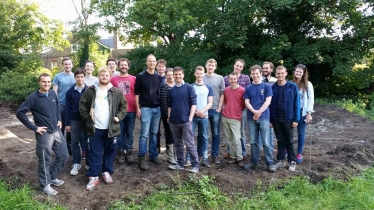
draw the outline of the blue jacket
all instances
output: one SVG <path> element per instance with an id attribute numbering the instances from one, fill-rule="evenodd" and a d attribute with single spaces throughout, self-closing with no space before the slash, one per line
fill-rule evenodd
<path id="1" fill-rule="evenodd" d="M 285 85 L 286 85 L 284 96 L 285 106 L 285 121 L 288 122 L 298 122 L 300 118 L 300 101 L 299 97 L 298 88 L 296 84 L 292 82 L 288 81 L 287 81 Z M 274 124 L 276 117 L 276 109 L 278 97 L 279 86 L 276 82 L 272 87 L 273 95 L 270 106 L 270 122 Z"/>
<path id="2" fill-rule="evenodd" d="M 85 83 L 85 85 L 83 89 L 80 94 L 76 89 L 75 91 L 75 84 L 66 92 L 65 109 L 65 116 L 61 116 L 64 117 L 65 117 L 65 126 L 71 126 L 70 124 L 70 120 L 79 121 L 83 120 L 82 119 L 79 112 L 79 102 L 81 97 L 84 92 L 88 87 Z"/>

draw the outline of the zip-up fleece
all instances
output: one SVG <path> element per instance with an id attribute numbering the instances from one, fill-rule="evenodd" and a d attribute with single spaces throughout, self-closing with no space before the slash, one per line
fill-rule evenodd
<path id="1" fill-rule="evenodd" d="M 120 135 L 120 121 L 123 120 L 127 112 L 127 102 L 122 93 L 118 88 L 111 86 L 108 92 L 108 96 L 110 111 L 108 135 L 109 139 L 110 138 Z M 90 115 L 95 112 L 91 111 L 95 108 L 95 102 L 97 86 L 94 85 L 87 88 L 84 92 L 80 100 L 79 105 L 79 111 L 82 118 L 86 123 L 87 127 L 87 135 L 93 135 L 95 131 L 94 121 L 92 120 L 95 118 Z M 114 117 L 119 117 L 119 122 L 114 122 Z"/>
<path id="2" fill-rule="evenodd" d="M 285 121 L 288 122 L 298 122 L 300 118 L 300 101 L 299 97 L 298 88 L 296 84 L 292 82 L 288 81 L 287 81 L 285 85 L 286 86 L 284 90 L 285 114 Z M 276 82 L 272 87 L 273 95 L 270 106 L 270 122 L 273 124 L 276 118 L 276 110 L 278 98 L 279 85 Z"/>

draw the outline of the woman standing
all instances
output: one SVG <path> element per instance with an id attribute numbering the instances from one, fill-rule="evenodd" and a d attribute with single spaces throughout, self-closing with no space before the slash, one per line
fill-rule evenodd
<path id="1" fill-rule="evenodd" d="M 300 98 L 300 120 L 297 127 L 298 133 L 298 143 L 297 158 L 296 162 L 299 164 L 303 162 L 303 149 L 305 141 L 305 136 L 306 126 L 312 119 L 311 113 L 315 112 L 313 111 L 314 102 L 314 91 L 312 83 L 308 81 L 309 75 L 308 70 L 304 64 L 298 64 L 294 69 L 294 76 L 293 81 L 297 84 L 299 92 Z"/>

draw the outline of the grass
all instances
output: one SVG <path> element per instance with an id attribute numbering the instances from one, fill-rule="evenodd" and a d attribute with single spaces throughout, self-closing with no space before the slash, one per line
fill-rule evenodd
<path id="1" fill-rule="evenodd" d="M 10 209 L 29 210 L 36 209 L 40 210 L 47 209 L 66 209 L 58 205 L 51 203 L 53 202 L 46 203 L 42 203 L 35 200 L 33 200 L 34 192 L 28 185 L 24 185 L 23 187 L 18 189 L 10 190 L 10 186 L 3 181 L 0 180 L 0 209 Z"/>
<path id="2" fill-rule="evenodd" d="M 374 209 L 374 168 L 372 167 L 363 172 L 360 176 L 351 178 L 350 181 L 346 182 L 329 178 L 317 184 L 313 184 L 305 177 L 296 177 L 289 180 L 285 180 L 274 183 L 265 191 L 257 191 L 249 194 L 231 198 L 219 191 L 217 187 L 213 184 L 214 178 L 206 176 L 197 177 L 191 175 L 189 180 L 181 184 L 175 188 L 165 188 L 160 191 L 156 191 L 152 194 L 146 197 L 129 199 L 125 198 L 128 202 L 120 201 L 111 204 L 110 209 L 214 209 L 282 209 L 286 210 L 299 209 L 308 209 L 312 210 L 321 209 Z"/>

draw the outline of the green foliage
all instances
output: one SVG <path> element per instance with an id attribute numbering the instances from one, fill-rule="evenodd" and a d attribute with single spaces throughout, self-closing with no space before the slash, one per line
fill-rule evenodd
<path id="1" fill-rule="evenodd" d="M 90 60 L 94 62 L 96 70 L 102 66 L 105 66 L 107 58 L 110 57 L 110 51 L 107 49 L 100 49 L 98 44 L 96 43 L 91 43 L 89 46 L 89 50 L 88 55 L 89 55 L 88 59 L 84 58 L 83 53 L 83 48 L 80 48 L 76 53 L 71 56 L 72 59 L 74 64 L 77 64 L 76 68 L 80 67 L 84 67 L 85 61 Z M 80 61 L 84 61 L 82 60 L 80 60 L 83 59 L 85 60 L 82 65 Z"/>
<path id="2" fill-rule="evenodd" d="M 31 188 L 27 185 L 25 185 L 21 188 L 13 190 L 11 190 L 9 185 L 4 182 L 0 180 L 0 209 L 12 209 L 25 210 L 34 209 L 43 210 L 54 209 L 58 210 L 67 209 L 59 205 L 57 205 L 51 202 L 52 203 L 41 203 L 33 199 L 34 193 Z"/>

